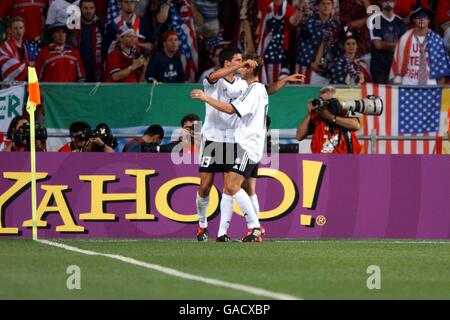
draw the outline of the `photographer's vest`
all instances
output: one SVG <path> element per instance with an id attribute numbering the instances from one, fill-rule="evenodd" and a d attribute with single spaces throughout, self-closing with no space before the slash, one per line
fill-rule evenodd
<path id="1" fill-rule="evenodd" d="M 312 153 L 332 153 L 343 154 L 348 153 L 347 145 L 345 137 L 342 128 L 336 125 L 332 129 L 329 121 L 324 120 L 316 113 L 312 113 L 311 118 L 311 122 L 314 127 L 313 135 L 311 145 L 311 149 Z M 361 147 L 354 131 L 349 131 L 353 148 L 353 154 L 359 154 L 361 150 Z"/>

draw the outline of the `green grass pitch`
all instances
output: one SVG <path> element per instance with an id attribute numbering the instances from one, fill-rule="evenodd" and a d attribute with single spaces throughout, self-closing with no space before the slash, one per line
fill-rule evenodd
<path id="1" fill-rule="evenodd" d="M 326 240 L 281 241 L 269 240 L 262 243 L 198 243 L 193 240 L 118 240 L 111 239 L 83 240 L 67 239 L 54 241 L 86 250 L 115 254 L 201 276 L 264 289 L 274 292 L 288 294 L 304 299 L 450 299 L 450 241 Z M 0 239 L 0 299 L 260 299 L 264 297 L 240 291 L 178 278 L 139 266 L 101 256 L 91 256 L 69 251 L 24 239 Z M 65 272 L 70 265 L 78 265 L 81 271 L 81 290 L 68 290 L 65 283 L 70 275 Z M 381 289 L 368 290 L 366 283 L 369 276 L 366 269 L 371 265 L 378 265 L 381 271 Z"/>

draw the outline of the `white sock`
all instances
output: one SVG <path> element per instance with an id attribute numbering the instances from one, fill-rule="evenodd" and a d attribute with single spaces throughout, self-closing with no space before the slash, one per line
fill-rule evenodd
<path id="1" fill-rule="evenodd" d="M 244 214 L 245 220 L 246 218 L 248 228 L 259 228 L 260 224 L 258 218 L 256 214 L 249 196 L 248 195 L 243 189 L 240 189 L 235 195 L 234 193 L 234 198 L 237 202 L 240 208 Z"/>
<path id="2" fill-rule="evenodd" d="M 206 212 L 207 208 L 209 204 L 209 196 L 202 198 L 197 193 L 196 202 L 197 211 L 198 219 L 199 226 L 202 228 L 207 228 L 208 222 L 207 223 Z"/>
<path id="3" fill-rule="evenodd" d="M 226 234 L 231 222 L 232 217 L 233 213 L 233 200 L 234 200 L 233 196 L 222 194 L 222 197 L 220 205 L 220 224 L 218 233 L 218 237 L 219 237 Z"/>
<path id="4" fill-rule="evenodd" d="M 252 203 L 252 205 L 257 216 L 259 219 L 259 205 L 258 198 L 256 194 L 252 195 L 254 196 L 250 196 L 250 199 Z"/>

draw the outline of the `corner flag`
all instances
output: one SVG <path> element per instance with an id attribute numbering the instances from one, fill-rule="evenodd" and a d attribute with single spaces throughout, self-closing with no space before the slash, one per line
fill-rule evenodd
<path id="1" fill-rule="evenodd" d="M 40 94 L 40 90 L 37 76 L 36 71 L 34 67 L 28 67 L 28 99 L 26 109 L 30 116 L 30 154 L 31 176 L 31 189 L 32 199 L 31 203 L 32 213 L 32 232 L 33 240 L 37 240 L 37 229 L 36 212 L 37 208 L 36 189 L 36 162 L 35 139 L 35 112 L 37 105 L 41 103 Z"/>

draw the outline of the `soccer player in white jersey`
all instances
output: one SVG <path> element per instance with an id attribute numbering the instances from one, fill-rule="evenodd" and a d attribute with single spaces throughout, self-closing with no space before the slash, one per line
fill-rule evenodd
<path id="1" fill-rule="evenodd" d="M 224 167 L 227 162 L 227 149 L 234 153 L 234 134 L 237 118 L 235 114 L 229 115 L 217 110 L 206 103 L 206 113 L 205 120 L 202 130 L 203 137 L 205 141 L 200 164 L 200 184 L 196 200 L 199 223 L 197 234 L 198 241 L 206 241 L 208 236 L 206 212 L 209 202 L 209 193 L 214 181 L 214 172 L 224 172 Z M 205 94 L 223 102 L 230 102 L 239 96 L 248 86 L 247 81 L 235 76 L 238 70 L 245 66 L 256 67 L 256 62 L 250 59 L 243 61 L 241 51 L 236 48 L 226 48 L 219 54 L 219 60 L 222 67 L 209 75 L 203 82 Z M 233 211 L 232 205 L 233 199 L 226 196 L 221 201 L 221 221 L 217 241 L 222 242 L 228 242 L 232 240 L 226 235 Z M 259 205 L 256 193 L 256 181 L 257 171 L 255 170 L 251 178 L 247 179 L 243 187 L 250 197 L 255 212 L 259 214 Z M 304 75 L 294 74 L 268 86 L 269 94 L 279 91 L 290 81 L 295 82 L 304 82 Z M 228 162 L 234 162 L 232 154 Z"/>
<path id="2" fill-rule="evenodd" d="M 268 96 L 265 85 L 259 82 L 259 78 L 263 65 L 263 60 L 259 57 L 254 57 L 257 64 L 256 68 L 249 64 L 244 65 L 240 71 L 242 76 L 247 82 L 249 86 L 239 97 L 231 102 L 223 102 L 205 94 L 203 91 L 196 89 L 191 92 L 191 97 L 205 102 L 216 109 L 227 114 L 236 114 L 239 119 L 236 124 L 234 133 L 235 143 L 234 162 L 225 165 L 224 186 L 222 201 L 226 198 L 230 198 L 236 201 L 243 212 L 248 226 L 252 229 L 250 233 L 243 238 L 243 242 L 257 242 L 262 241 L 262 236 L 259 220 L 248 194 L 242 189 L 242 185 L 246 179 L 250 178 L 258 168 L 258 164 L 262 157 L 265 143 L 265 133 L 266 129 L 265 124 L 268 107 Z M 228 204 L 232 207 L 232 201 Z"/>
<path id="3" fill-rule="evenodd" d="M 234 151 L 234 130 L 237 119 L 236 115 L 223 113 L 206 104 L 206 109 L 205 120 L 202 129 L 202 138 L 204 142 L 200 162 L 200 183 L 196 200 L 199 225 L 197 236 L 197 241 L 206 241 L 208 236 L 206 212 L 209 202 L 209 194 L 214 181 L 214 177 L 215 173 L 223 173 L 226 160 L 226 150 Z M 245 63 L 256 67 L 256 62 L 252 61 L 242 61 L 242 55 L 240 50 L 236 48 L 224 48 L 219 55 L 219 60 L 222 68 L 211 73 L 203 82 L 205 92 L 209 95 L 222 102 L 228 102 L 238 97 L 247 86 L 245 81 L 239 78 L 235 78 L 235 74 Z"/>

